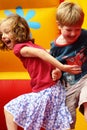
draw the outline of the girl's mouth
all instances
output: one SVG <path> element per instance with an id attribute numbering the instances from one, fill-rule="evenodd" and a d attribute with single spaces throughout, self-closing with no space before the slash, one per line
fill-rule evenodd
<path id="1" fill-rule="evenodd" d="M 11 40 L 9 40 L 5 41 L 6 44 L 10 44 L 11 42 Z"/>

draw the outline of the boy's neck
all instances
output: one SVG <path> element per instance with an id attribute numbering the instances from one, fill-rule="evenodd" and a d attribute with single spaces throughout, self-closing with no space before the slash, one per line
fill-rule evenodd
<path id="1" fill-rule="evenodd" d="M 68 43 L 67 42 L 61 34 L 56 40 L 56 45 L 61 46 L 66 46 Z"/>
<path id="2" fill-rule="evenodd" d="M 72 44 L 68 42 L 67 41 L 61 34 L 56 40 L 56 45 L 61 46 L 66 46 Z"/>

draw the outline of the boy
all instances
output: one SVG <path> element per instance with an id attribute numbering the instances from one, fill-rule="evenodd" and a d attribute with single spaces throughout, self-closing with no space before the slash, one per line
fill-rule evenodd
<path id="1" fill-rule="evenodd" d="M 82 72 L 79 74 L 75 74 L 75 75 L 67 73 L 68 72 L 63 72 L 62 77 L 63 80 L 65 85 L 66 91 L 66 104 L 68 107 L 70 111 L 74 122 L 73 123 L 71 126 L 72 130 L 73 129 L 75 128 L 76 118 L 76 108 L 79 107 L 79 109 L 84 116 L 87 122 L 87 30 L 81 29 L 84 19 L 84 13 L 81 7 L 75 3 L 66 1 L 60 4 L 57 10 L 56 18 L 58 23 L 58 27 L 60 31 L 60 34 L 56 40 L 51 44 L 51 48 L 50 52 L 52 56 L 53 56 L 64 64 L 73 65 L 79 65 L 81 68 Z M 53 78 L 55 81 L 57 77 L 54 71 L 53 73 Z"/>

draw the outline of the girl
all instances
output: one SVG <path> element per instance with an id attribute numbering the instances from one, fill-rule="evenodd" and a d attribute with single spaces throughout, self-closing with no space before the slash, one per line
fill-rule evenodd
<path id="1" fill-rule="evenodd" d="M 17 130 L 17 126 L 21 126 L 25 130 L 40 130 L 41 126 L 47 130 L 65 130 L 70 128 L 70 123 L 72 123 L 72 120 L 69 112 L 66 106 L 65 105 L 65 94 L 64 89 L 60 82 L 61 81 L 53 81 L 51 77 L 51 73 L 55 66 L 58 70 L 58 74 L 59 78 L 61 77 L 61 73 L 60 69 L 63 71 L 65 71 L 73 73 L 78 73 L 80 72 L 80 68 L 78 66 L 74 65 L 75 66 L 64 65 L 62 64 L 54 58 L 43 49 L 39 46 L 33 43 L 33 41 L 30 37 L 30 30 L 27 23 L 24 18 L 23 18 L 16 14 L 14 14 L 9 16 L 1 22 L 0 27 L 0 39 L 1 37 L 0 48 L 3 50 L 13 50 L 15 55 L 21 60 L 24 66 L 30 74 L 31 80 L 32 93 L 22 95 L 14 99 L 5 105 L 4 107 L 6 122 L 8 130 Z"/>

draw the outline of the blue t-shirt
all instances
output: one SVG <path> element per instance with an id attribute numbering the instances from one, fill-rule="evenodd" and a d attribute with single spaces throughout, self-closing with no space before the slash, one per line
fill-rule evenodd
<path id="1" fill-rule="evenodd" d="M 80 65 L 82 69 L 82 73 L 75 75 L 70 74 L 65 72 L 63 74 L 63 78 L 66 82 L 67 83 L 70 85 L 73 85 L 74 84 L 86 74 L 87 74 L 87 30 L 83 29 L 82 28 L 81 33 L 79 37 L 76 42 L 73 43 L 69 45 L 65 46 L 60 46 L 56 45 L 55 41 L 54 40 L 51 44 L 50 54 L 64 64 L 74 65 L 75 64 Z"/>

